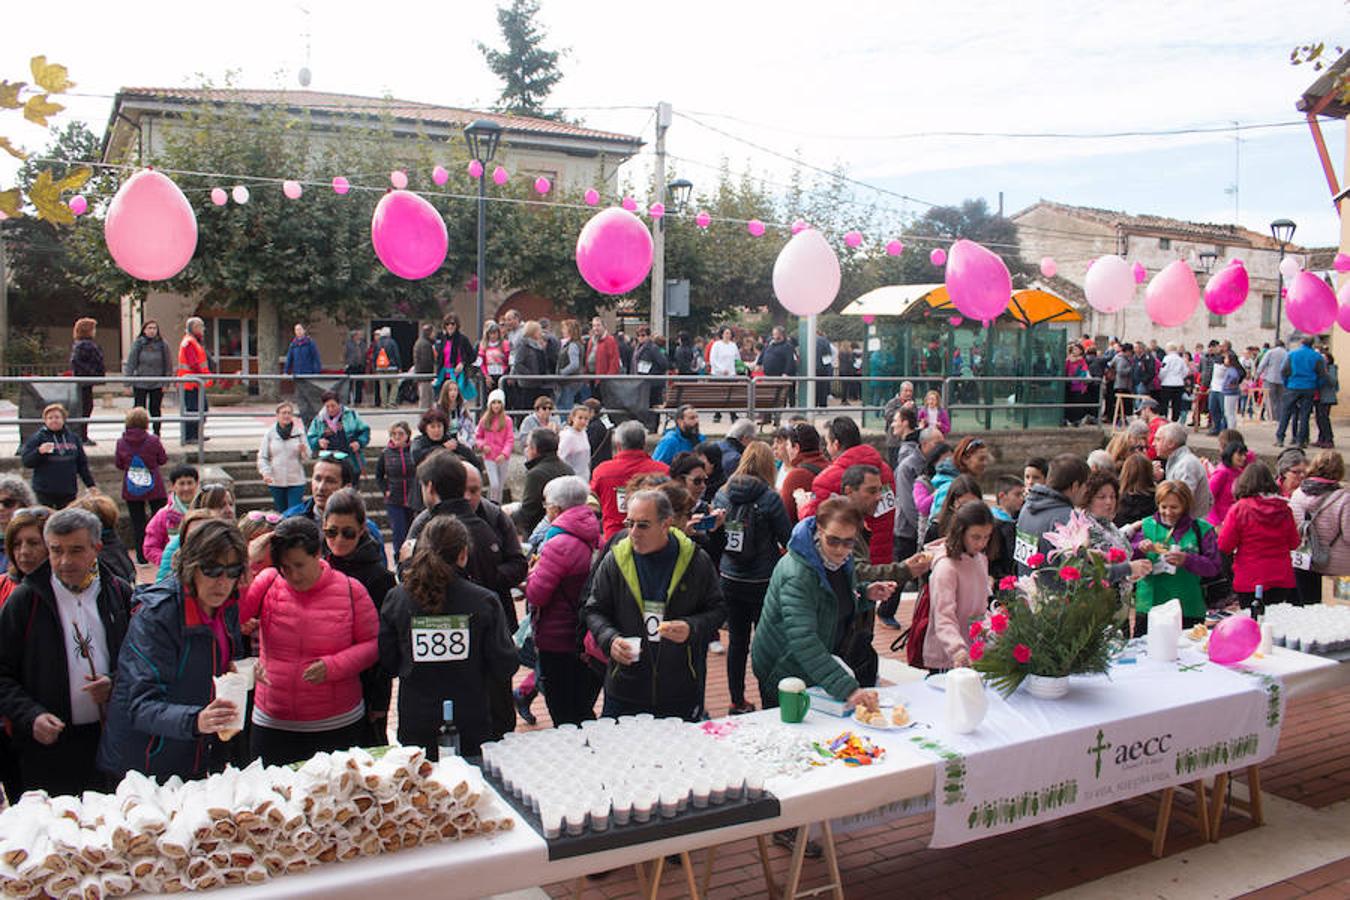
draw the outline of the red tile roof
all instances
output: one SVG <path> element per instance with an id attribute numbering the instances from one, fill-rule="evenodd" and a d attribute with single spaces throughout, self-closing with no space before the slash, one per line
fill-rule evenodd
<path id="1" fill-rule="evenodd" d="M 1226 245 L 1235 245 L 1274 250 L 1278 249 L 1278 245 L 1271 236 L 1233 224 L 1199 223 L 1153 215 L 1135 215 L 1122 211 L 1066 204 L 1041 199 L 1035 204 L 1010 216 L 1013 221 L 1035 209 L 1042 208 L 1062 213 L 1072 217 L 1112 227 L 1118 227 L 1128 233 L 1144 233 L 1178 237 L 1182 239 Z M 1292 244 L 1287 247 L 1292 252 L 1304 252 L 1302 247 Z"/>
<path id="2" fill-rule="evenodd" d="M 233 103 L 262 106 L 283 106 L 307 111 L 376 116 L 387 114 L 399 119 L 462 127 L 477 119 L 487 119 L 498 123 L 509 133 L 599 140 L 641 146 L 641 137 L 586 128 L 556 120 L 493 113 L 412 101 L 305 90 L 196 89 L 148 87 L 123 87 L 119 93 L 119 100 L 136 97 L 188 102 Z"/>

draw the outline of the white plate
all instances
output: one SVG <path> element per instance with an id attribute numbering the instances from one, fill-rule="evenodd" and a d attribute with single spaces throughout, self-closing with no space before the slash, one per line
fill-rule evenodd
<path id="1" fill-rule="evenodd" d="M 911 715 L 910 721 L 903 725 L 896 725 L 892 724 L 891 716 L 893 711 L 893 707 L 881 707 L 882 714 L 885 718 L 884 723 L 879 725 L 861 722 L 852 713 L 847 717 L 852 725 L 871 730 L 884 731 L 905 730 L 918 724 Z"/>
<path id="2" fill-rule="evenodd" d="M 924 680 L 924 683 L 935 690 L 945 691 L 945 684 L 947 673 L 944 672 L 927 676 Z"/>

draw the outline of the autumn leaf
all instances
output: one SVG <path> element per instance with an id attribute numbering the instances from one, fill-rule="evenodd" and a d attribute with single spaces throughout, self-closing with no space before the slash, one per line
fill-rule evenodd
<path id="1" fill-rule="evenodd" d="M 36 83 L 45 90 L 52 93 L 63 93 L 76 85 L 68 79 L 68 67 L 54 63 L 47 63 L 45 55 L 41 55 L 31 58 L 30 67 Z"/>
<path id="2" fill-rule="evenodd" d="M 6 80 L 0 80 L 0 108 L 16 109 L 23 105 L 19 100 L 19 95 L 22 90 L 26 86 L 26 82 L 16 82 L 12 83 Z"/>
<path id="3" fill-rule="evenodd" d="M 61 187 L 53 181 L 50 171 L 43 170 L 29 188 L 28 199 L 36 210 L 38 218 L 58 224 L 73 224 L 74 217 L 68 206 L 61 199 Z"/>
<path id="4" fill-rule="evenodd" d="M 22 202 L 21 194 L 18 188 L 0 192 L 0 212 L 11 218 L 18 218 L 23 215 L 21 206 Z"/>
<path id="5" fill-rule="evenodd" d="M 27 154 L 20 148 L 14 146 L 8 138 L 0 135 L 0 148 L 7 152 L 12 156 L 18 159 L 27 159 Z"/>
<path id="6" fill-rule="evenodd" d="M 72 171 L 54 184 L 59 193 L 80 190 L 93 174 L 91 167 L 81 167 Z"/>
<path id="7" fill-rule="evenodd" d="M 24 115 L 27 120 L 43 127 L 48 127 L 47 117 L 62 111 L 65 107 L 61 104 L 49 101 L 49 94 L 42 94 L 31 97 L 25 102 Z"/>

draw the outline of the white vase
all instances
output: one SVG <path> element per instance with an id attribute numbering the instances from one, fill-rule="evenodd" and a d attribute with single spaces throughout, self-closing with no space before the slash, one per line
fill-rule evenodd
<path id="1" fill-rule="evenodd" d="M 1068 693 L 1069 681 L 1068 676 L 1056 677 L 1032 675 L 1026 676 L 1024 682 L 1030 695 L 1039 699 L 1050 700 L 1063 698 Z"/>

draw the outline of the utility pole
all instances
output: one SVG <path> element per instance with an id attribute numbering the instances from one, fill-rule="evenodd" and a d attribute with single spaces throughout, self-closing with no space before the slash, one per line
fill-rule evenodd
<path id="1" fill-rule="evenodd" d="M 651 282 L 650 327 L 653 335 L 665 335 L 665 304 L 664 241 L 664 215 L 653 224 L 654 249 Z M 665 138 L 672 119 L 672 106 L 663 100 L 656 106 L 656 159 L 654 177 L 656 200 L 664 205 L 666 201 L 666 157 Z"/>
<path id="2" fill-rule="evenodd" d="M 0 375 L 7 374 L 7 343 L 9 331 L 8 322 L 8 307 L 6 253 L 5 244 L 2 231 L 0 231 Z"/>

